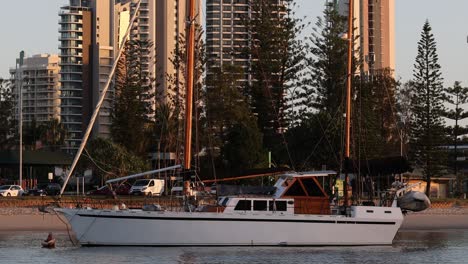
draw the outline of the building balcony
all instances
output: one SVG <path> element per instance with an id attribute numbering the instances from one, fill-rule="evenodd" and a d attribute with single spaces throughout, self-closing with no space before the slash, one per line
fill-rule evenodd
<path id="1" fill-rule="evenodd" d="M 83 54 L 81 53 L 62 53 L 61 52 L 60 57 L 77 57 L 82 58 Z"/>
<path id="2" fill-rule="evenodd" d="M 138 18 L 144 18 L 149 19 L 149 12 L 142 12 L 140 9 L 140 15 L 139 13 Z"/>
<path id="3" fill-rule="evenodd" d="M 67 9 L 70 7 L 65 7 L 65 9 L 59 10 L 58 15 L 61 16 L 65 16 L 69 15 L 67 16 L 76 15 L 81 15 L 79 16 L 83 15 L 83 12 L 81 10 L 71 9 Z"/>
<path id="4" fill-rule="evenodd" d="M 83 70 L 75 69 L 63 69 L 60 73 L 60 75 L 69 74 L 73 74 L 81 76 L 83 72 L 81 71 Z"/>
<path id="5" fill-rule="evenodd" d="M 83 39 L 82 36 L 59 36 L 58 39 L 59 41 L 66 40 L 79 40 L 81 41 Z"/>
<path id="6" fill-rule="evenodd" d="M 80 27 L 69 27 L 63 26 L 65 27 L 59 27 L 58 30 L 60 33 L 63 32 L 82 32 L 82 28 Z"/>
<path id="7" fill-rule="evenodd" d="M 59 24 L 81 24 L 83 23 L 82 19 L 74 19 L 66 18 L 62 17 L 59 21 L 58 20 Z"/>
<path id="8" fill-rule="evenodd" d="M 82 44 L 78 44 L 74 45 L 70 44 L 59 44 L 58 47 L 60 49 L 82 49 Z"/>
<path id="9" fill-rule="evenodd" d="M 59 82 L 70 82 L 80 83 L 84 82 L 80 79 L 64 78 L 66 79 L 60 79 Z"/>

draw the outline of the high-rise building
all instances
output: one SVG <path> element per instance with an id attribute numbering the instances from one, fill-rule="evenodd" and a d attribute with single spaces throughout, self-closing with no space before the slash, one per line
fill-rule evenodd
<path id="1" fill-rule="evenodd" d="M 68 150 L 72 151 L 77 149 L 88 124 L 94 108 L 107 81 L 119 49 L 137 5 L 138 0 L 69 0 L 69 5 L 62 7 L 59 13 L 60 19 L 60 56 L 62 92 L 62 120 L 70 136 L 66 141 Z M 153 43 L 154 48 L 142 56 L 143 65 L 142 69 L 152 80 L 151 84 L 162 99 L 166 98 L 169 81 L 166 75 L 182 77 L 184 73 L 174 68 L 171 61 L 174 51 L 178 48 L 178 37 L 184 34 L 186 26 L 188 0 L 141 0 L 136 19 L 132 25 L 129 36 L 131 40 L 147 40 Z M 92 136 L 108 137 L 110 134 L 111 114 L 114 96 L 113 82 L 109 90 L 93 129 Z M 197 22 L 201 25 L 201 12 L 197 13 Z M 201 1 L 196 0 L 198 9 L 200 11 Z"/>
<path id="2" fill-rule="evenodd" d="M 92 2 L 92 16 L 93 26 L 92 39 L 91 43 L 92 47 L 92 106 L 91 113 L 94 109 L 98 102 L 101 94 L 110 76 L 111 70 L 120 47 L 119 39 L 121 42 L 128 27 L 130 20 L 130 3 L 123 3 L 113 0 L 101 0 Z M 115 92 L 114 86 L 112 81 L 109 88 L 93 128 L 93 137 L 110 137 L 111 114 Z"/>
<path id="3" fill-rule="evenodd" d="M 168 88 L 171 84 L 168 75 L 174 77 L 175 79 L 182 80 L 185 73 L 175 67 L 172 62 L 174 56 L 174 52 L 179 49 L 179 37 L 186 36 L 185 31 L 186 31 L 188 12 L 188 4 L 189 0 L 168 0 L 164 1 L 157 1 L 156 10 L 156 38 L 155 42 L 156 48 L 156 80 L 158 87 L 157 91 L 159 97 L 163 99 L 167 98 L 167 92 Z M 195 0 L 196 4 L 195 19 L 197 24 L 201 26 L 202 17 L 201 0 Z"/>
<path id="4" fill-rule="evenodd" d="M 97 1 L 83 0 L 70 0 L 69 5 L 62 7 L 59 13 L 60 19 L 59 23 L 60 59 L 61 70 L 60 76 L 62 95 L 61 110 L 62 122 L 67 130 L 69 137 L 66 141 L 66 151 L 72 151 L 78 148 L 95 106 L 108 79 L 119 45 L 128 27 L 130 20 L 130 4 L 121 3 L 114 0 L 101 0 Z M 110 133 L 110 113 L 114 96 L 114 91 L 111 85 L 93 129 L 93 136 L 108 137 Z"/>
<path id="5" fill-rule="evenodd" d="M 26 124 L 30 123 L 34 120 L 38 123 L 46 122 L 55 119 L 60 120 L 60 106 L 59 59 L 58 55 L 40 54 L 25 58 L 24 59 L 23 65 L 18 68 L 11 68 L 10 72 L 13 85 L 13 94 L 15 94 L 15 119 L 19 120 L 19 92 L 22 92 L 23 123 Z"/>
<path id="6" fill-rule="evenodd" d="M 238 80 L 245 84 L 253 80 L 249 69 L 251 65 L 251 58 L 242 53 L 242 49 L 249 46 L 251 39 L 244 19 L 252 18 L 252 11 L 250 5 L 251 0 L 207 0 L 206 7 L 206 43 L 207 65 L 207 79 L 212 73 L 210 69 L 214 67 L 222 67 L 227 64 L 239 66 L 244 71 L 244 77 Z M 281 0 L 270 0 L 270 4 L 276 5 L 280 7 L 287 6 L 287 1 Z M 274 9 L 277 10 L 285 10 L 283 9 Z"/>
<path id="7" fill-rule="evenodd" d="M 60 20 L 59 36 L 60 62 L 61 69 L 60 73 L 61 91 L 61 121 L 67 131 L 69 136 L 66 140 L 66 150 L 69 151 L 78 148 L 81 141 L 82 135 L 91 115 L 90 111 L 92 104 L 92 74 L 92 55 L 91 51 L 92 33 L 92 22 L 91 1 L 70 0 L 69 5 L 62 7 L 59 12 Z"/>
<path id="8" fill-rule="evenodd" d="M 224 64 L 232 64 L 241 67 L 246 74 L 240 81 L 247 82 L 252 79 L 249 73 L 250 59 L 240 54 L 239 48 L 249 46 L 249 36 L 247 28 L 245 24 L 244 19 L 249 17 L 249 0 L 207 0 L 206 7 L 206 46 L 208 77 L 211 73 L 210 70 L 214 67 L 223 67 Z"/>
<path id="9" fill-rule="evenodd" d="M 359 36 L 359 43 L 356 43 L 356 47 L 360 49 L 360 61 L 362 61 L 362 66 L 361 70 L 365 73 L 371 73 L 376 70 L 388 69 L 395 70 L 395 2 L 394 0 L 355 0 L 355 13 L 354 11 L 355 23 L 354 27 L 356 28 L 355 35 Z M 349 0 L 338 0 L 338 10 L 343 15 L 348 16 L 349 9 Z"/>
<path id="10" fill-rule="evenodd" d="M 155 40 L 156 42 L 156 0 L 141 0 L 139 12 L 133 25 L 130 36 L 130 39 L 143 41 L 147 41 L 152 42 L 153 46 L 147 53 L 143 54 L 141 59 L 142 65 L 142 70 L 144 73 L 144 75 L 154 79 L 155 74 L 156 70 L 156 50 L 155 52 L 156 45 Z M 132 4 L 131 15 L 133 15 L 136 5 L 137 0 L 132 0 Z M 153 79 L 151 86 L 156 87 Z"/>

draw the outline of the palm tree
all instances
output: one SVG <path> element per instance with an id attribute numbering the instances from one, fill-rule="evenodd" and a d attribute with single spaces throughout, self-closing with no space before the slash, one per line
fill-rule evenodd
<path id="1" fill-rule="evenodd" d="M 62 123 L 57 119 L 53 119 L 41 125 L 41 127 L 42 133 L 40 138 L 42 142 L 52 150 L 57 150 L 64 144 L 67 133 L 67 131 Z"/>

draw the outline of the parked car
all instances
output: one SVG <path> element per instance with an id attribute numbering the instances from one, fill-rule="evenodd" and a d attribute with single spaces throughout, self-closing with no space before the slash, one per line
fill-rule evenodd
<path id="1" fill-rule="evenodd" d="M 160 179 L 140 179 L 135 182 L 131 188 L 129 194 L 137 195 L 142 194 L 142 195 L 157 196 L 161 196 L 164 191 L 164 180 Z"/>
<path id="2" fill-rule="evenodd" d="M 19 196 L 23 195 L 24 191 L 21 186 L 17 185 L 4 185 L 0 186 L 0 196 L 8 197 L 13 196 Z"/>
<path id="3" fill-rule="evenodd" d="M 191 196 L 195 196 L 206 195 L 210 193 L 205 190 L 204 184 L 197 182 L 191 182 L 190 185 L 189 195 Z M 182 196 L 184 195 L 183 188 L 182 186 L 176 185 L 177 186 L 173 186 L 171 190 L 171 195 L 178 197 Z M 180 185 L 182 184 L 181 182 Z"/>
<path id="4" fill-rule="evenodd" d="M 42 184 L 38 184 L 35 188 L 28 190 L 27 194 L 31 196 L 35 196 L 54 195 L 59 195 L 61 190 L 61 185 L 57 183 L 46 183 Z"/>
<path id="5" fill-rule="evenodd" d="M 130 190 L 131 186 L 130 184 L 126 182 L 127 183 L 111 185 L 113 190 L 114 190 L 117 195 L 128 195 Z M 98 188 L 98 189 L 89 191 L 88 190 L 87 195 L 103 195 L 112 196 L 112 192 L 107 185 L 103 186 Z"/>
<path id="6" fill-rule="evenodd" d="M 183 196 L 183 187 L 181 186 L 173 186 L 171 190 L 171 194 L 172 196 L 181 197 Z"/>

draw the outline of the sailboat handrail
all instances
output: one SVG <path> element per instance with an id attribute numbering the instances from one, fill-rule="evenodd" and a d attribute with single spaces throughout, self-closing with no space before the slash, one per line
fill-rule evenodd
<path id="1" fill-rule="evenodd" d="M 180 165 L 176 165 L 172 166 L 155 170 L 144 172 L 127 176 L 117 178 L 108 180 L 105 183 L 107 184 L 120 181 L 144 176 L 161 172 L 177 169 L 182 168 L 182 166 Z"/>
<path id="2" fill-rule="evenodd" d="M 138 12 L 140 8 L 141 0 L 138 0 L 134 13 L 131 19 L 120 45 L 117 56 L 114 62 L 107 81 L 100 95 L 99 101 L 96 105 L 92 116 L 90 120 L 78 150 L 73 161 L 67 176 L 61 189 L 59 196 L 62 195 L 73 172 L 76 166 L 86 144 L 102 104 L 106 95 L 114 74 L 117 67 L 118 62 L 123 52 L 125 43 L 127 40 L 132 27 L 135 20 Z"/>

